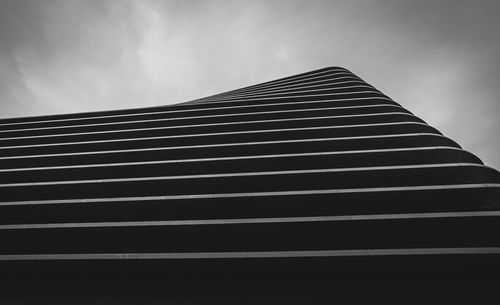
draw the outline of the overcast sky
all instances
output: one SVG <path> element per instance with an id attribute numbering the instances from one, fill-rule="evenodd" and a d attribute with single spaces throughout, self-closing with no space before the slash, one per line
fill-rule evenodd
<path id="1" fill-rule="evenodd" d="M 82 1 L 60 0 L 0 0 L 0 117 L 14 117 L 171 104 L 328 66 L 346 67 L 481 158 L 489 165 L 500 168 L 500 19 L 500 1 L 419 0 L 273 1 L 162 1 L 106 0 Z"/>

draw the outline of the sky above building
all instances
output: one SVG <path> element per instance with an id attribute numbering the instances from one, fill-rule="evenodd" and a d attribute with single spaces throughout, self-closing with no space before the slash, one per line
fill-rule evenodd
<path id="1" fill-rule="evenodd" d="M 257 83 L 329 66 L 341 66 L 347 68 L 477 155 L 488 165 L 500 169 L 500 20 L 497 16 L 500 9 L 500 1 L 428 0 L 387 0 L 303 1 L 285 0 L 263 1 L 163 1 L 105 0 L 83 1 L 61 0 L 1 0 L 0 5 L 0 118 L 103 110 L 173 104 Z"/>

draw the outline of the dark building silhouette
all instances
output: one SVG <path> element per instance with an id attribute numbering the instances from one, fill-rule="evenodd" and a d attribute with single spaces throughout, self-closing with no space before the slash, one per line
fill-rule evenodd
<path id="1" fill-rule="evenodd" d="M 474 277 L 497 268 L 500 251 L 500 210 L 500 173 L 484 165 L 478 158 L 346 69 L 331 67 L 239 89 L 185 103 L 160 107 L 0 120 L 0 266 L 16 288 L 27 280 L 35 286 L 48 278 L 65 282 L 84 281 L 150 280 L 155 285 L 159 280 L 204 283 L 214 279 L 227 283 L 236 279 L 284 282 L 304 283 L 326 278 L 336 281 L 352 280 L 361 275 L 374 278 L 421 274 Z M 301 300 L 296 294 L 277 297 Z M 324 290 L 313 295 L 325 297 L 329 294 Z M 189 295 L 190 289 L 183 287 L 181 295 Z M 264 289 L 262 295 L 277 296 Z M 241 295 L 250 292 L 236 289 Z"/>

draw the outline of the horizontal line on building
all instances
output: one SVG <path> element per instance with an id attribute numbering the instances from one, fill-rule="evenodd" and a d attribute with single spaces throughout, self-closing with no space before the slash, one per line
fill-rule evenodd
<path id="1" fill-rule="evenodd" d="M 229 122 L 209 123 L 197 124 L 181 125 L 165 126 L 151 127 L 135 128 L 112 130 L 81 132 L 65 133 L 41 135 L 26 136 L 8 137 L 0 138 L 0 141 L 5 140 L 14 140 L 46 138 L 53 138 L 69 136 L 104 134 L 116 134 L 130 132 L 144 131 L 161 130 L 178 129 L 198 127 L 221 126 L 251 124 L 258 123 L 283 122 L 313 120 L 350 118 L 367 117 L 379 116 L 398 115 L 404 115 L 416 118 L 413 114 L 402 112 L 385 112 L 383 113 L 371 113 L 365 114 L 343 115 L 315 116 L 309 116 L 293 118 L 270 119 L 238 121 Z"/>
<path id="2" fill-rule="evenodd" d="M 147 177 L 119 178 L 96 179 L 53 181 L 32 182 L 12 183 L 0 183 L 0 188 L 30 186 L 57 185 L 81 184 L 102 183 L 127 182 L 156 181 L 169 180 L 192 179 L 217 178 L 230 177 L 244 177 L 263 176 L 282 175 L 305 174 L 331 173 L 369 171 L 384 171 L 406 169 L 442 168 L 453 167 L 473 167 L 490 168 L 481 164 L 471 163 L 442 163 L 440 164 L 428 164 L 408 165 L 386 166 L 359 167 L 345 168 L 310 169 L 302 170 L 291 170 L 273 171 L 251 172 L 229 173 L 208 174 L 188 175 L 159 176 Z"/>
<path id="3" fill-rule="evenodd" d="M 234 193 L 224 193 L 202 194 L 178 195 L 142 196 L 134 197 L 91 198 L 67 199 L 31 200 L 0 202 L 0 206 L 35 205 L 62 204 L 78 204 L 112 202 L 152 201 L 171 200 L 209 199 L 256 197 L 285 196 L 316 195 L 341 194 L 365 193 L 388 192 L 415 191 L 449 190 L 456 189 L 498 188 L 500 188 L 500 183 L 476 183 L 472 184 L 431 185 L 412 186 L 386 187 L 359 188 L 343 189 L 298 190 L 296 191 L 274 191 L 256 192 Z"/>
<path id="4" fill-rule="evenodd" d="M 374 88 L 365 82 L 361 80 L 354 77 L 346 77 L 339 78 L 342 79 L 348 78 L 351 80 L 345 80 L 338 82 L 333 82 L 330 80 L 326 81 L 322 81 L 321 80 L 322 84 L 318 84 L 312 85 L 304 83 L 299 85 L 294 85 L 288 88 L 285 86 L 281 86 L 267 89 L 250 91 L 244 93 L 234 94 L 228 95 L 221 98 L 225 99 L 230 98 L 235 98 L 260 95 L 264 94 L 266 95 L 280 93 L 278 94 L 295 93 L 325 90 L 333 90 L 349 88 L 351 87 L 336 87 L 337 85 L 352 84 L 358 84 L 363 87 L 367 87 Z M 318 88 L 316 87 L 326 87 L 324 88 Z M 299 91 L 291 91 L 293 90 L 301 90 Z M 310 90 L 303 90 L 305 89 L 312 89 Z"/>
<path id="5" fill-rule="evenodd" d="M 269 158 L 282 158 L 295 157 L 318 156 L 339 155 L 360 154 L 383 153 L 404 152 L 408 152 L 430 150 L 448 150 L 461 151 L 467 153 L 469 153 L 459 148 L 444 146 L 428 146 L 424 147 L 397 148 L 383 149 L 354 150 L 348 151 L 329 151 L 321 152 L 299 153 L 268 154 L 262 155 L 249 155 L 241 156 L 219 157 L 198 158 L 188 159 L 159 160 L 155 161 L 138 161 L 114 163 L 98 163 L 74 165 L 51 166 L 39 167 L 30 167 L 16 168 L 0 169 L 0 172 L 15 172 L 39 170 L 47 170 L 66 169 L 81 168 L 104 167 L 132 166 L 137 165 L 167 164 L 174 163 L 204 162 L 217 161 L 226 161 L 245 160 Z"/>
<path id="6" fill-rule="evenodd" d="M 390 249 L 367 249 L 345 250 L 314 250 L 292 251 L 266 251 L 244 252 L 190 252 L 184 253 L 180 252 L 172 253 L 96 253 L 74 254 L 6 254 L 0 255 L 0 261 L 7 261 L 46 260 L 134 260 L 163 259 L 167 260 L 178 259 L 243 259 L 276 258 L 340 257 L 387 256 L 426 255 L 470 255 L 493 254 L 500 254 L 500 247 L 466 247 L 464 248 L 412 248 Z"/>
<path id="7" fill-rule="evenodd" d="M 271 95 L 286 95 L 282 93 L 273 94 L 253 95 L 248 97 L 222 98 L 211 100 L 207 100 L 202 103 L 205 104 L 210 104 L 227 102 L 244 101 L 261 100 L 278 99 L 282 99 L 307 97 L 326 96 L 331 96 L 351 94 L 374 93 L 383 94 L 378 91 L 372 87 L 368 85 L 359 85 L 355 86 L 351 86 L 335 88 L 335 90 L 361 88 L 373 89 L 372 90 L 360 91 L 355 91 L 332 93 L 320 93 L 314 94 L 296 95 L 292 95 L 294 94 L 321 91 L 325 90 L 315 90 L 303 91 L 291 92 L 285 96 L 277 96 L 275 97 Z M 331 89 L 325 89 L 328 90 L 333 90 Z"/>
<path id="8" fill-rule="evenodd" d="M 433 128 L 424 123 L 408 121 L 404 121 L 400 122 L 382 123 L 349 125 L 327 126 L 308 127 L 296 128 L 284 128 L 261 130 L 251 130 L 245 131 L 225 132 L 192 134 L 185 134 L 166 136 L 143 137 L 139 138 L 112 139 L 88 141 L 72 142 L 49 143 L 39 144 L 6 146 L 0 147 L 0 150 L 36 147 L 61 146 L 70 145 L 92 144 L 118 142 L 127 142 L 149 140 L 166 139 L 192 137 L 206 137 L 223 135 L 246 134 L 277 132 L 279 132 L 313 130 L 326 129 L 342 129 L 366 127 L 386 126 L 397 125 L 419 125 L 431 128 Z"/>
<path id="9" fill-rule="evenodd" d="M 250 112 L 225 114 L 209 115 L 204 115 L 181 117 L 176 117 L 156 119 L 147 119 L 131 121 L 125 121 L 101 123 L 95 123 L 74 125 L 70 125 L 50 127 L 28 128 L 22 129 L 0 130 L 0 134 L 5 133 L 30 131 L 51 130 L 97 126 L 105 126 L 138 123 L 144 123 L 168 121 L 172 121 L 193 119 L 210 118 L 238 116 L 283 113 L 289 113 L 313 111 L 332 110 L 352 109 L 367 108 L 392 107 L 404 110 L 401 106 L 392 104 L 377 104 L 373 105 L 367 105 L 344 107 L 336 107 L 314 108 L 296 109 Z M 5 137 L 0 139 L 12 139 L 15 137 Z"/>
<path id="10" fill-rule="evenodd" d="M 224 92 L 218 94 L 216 95 L 230 94 L 236 92 L 240 92 L 244 90 L 253 90 L 261 88 L 265 88 L 273 86 L 301 82 L 319 78 L 333 76 L 343 74 L 354 75 L 345 69 L 339 69 L 337 70 L 326 70 L 305 74 L 307 75 L 302 75 L 287 77 L 283 79 L 279 79 L 257 84 L 248 86 L 233 90 Z"/>
<path id="11" fill-rule="evenodd" d="M 493 217 L 500 216 L 500 211 L 473 211 L 471 212 L 445 212 L 423 213 L 382 214 L 354 215 L 325 216 L 287 217 L 253 218 L 231 219 L 210 219 L 188 220 L 141 221 L 102 222 L 57 223 L 19 224 L 0 225 L 0 230 L 16 230 L 39 229 L 74 228 L 97 228 L 120 227 L 143 227 L 166 226 L 191 226 L 214 225 L 262 224 L 299 223 L 330 222 L 361 221 L 386 220 L 419 219 L 450 218 L 489 217 Z"/>
<path id="12" fill-rule="evenodd" d="M 366 84 L 367 83 L 355 76 L 351 75 L 347 75 L 332 79 L 327 79 L 311 81 L 301 82 L 302 83 L 283 85 L 279 86 L 275 86 L 259 89 L 237 93 L 229 94 L 224 96 L 231 96 L 231 97 L 244 95 L 257 92 L 260 93 L 267 92 L 280 91 L 294 89 L 310 88 L 315 87 L 331 85 L 336 85 L 349 82 L 357 82 Z M 340 82 L 337 80 L 341 80 Z"/>
<path id="13" fill-rule="evenodd" d="M 358 83 L 357 85 L 353 85 L 337 87 L 325 88 L 306 90 L 289 91 L 283 92 L 278 92 L 275 90 L 267 92 L 251 92 L 246 94 L 240 95 L 232 95 L 218 99 L 215 99 L 222 101 L 230 99 L 230 100 L 249 97 L 249 98 L 274 96 L 275 95 L 280 95 L 297 94 L 313 92 L 318 92 L 330 90 L 340 90 L 358 88 L 368 88 L 373 89 L 373 87 L 361 81 L 350 81 L 349 83 Z M 270 92 L 276 92 L 274 93 L 268 93 Z M 293 88 L 289 90 L 294 90 Z"/>
<path id="14" fill-rule="evenodd" d="M 306 75 L 293 76 L 283 79 L 279 79 L 257 84 L 255 85 L 248 86 L 233 90 L 221 93 L 219 94 L 227 94 L 237 92 L 252 90 L 269 87 L 276 86 L 280 86 L 284 84 L 296 83 L 299 82 L 308 81 L 312 79 L 315 79 L 327 77 L 344 74 L 349 75 L 356 76 L 346 69 L 337 69 L 335 70 L 326 70 L 308 74 Z"/>
<path id="15" fill-rule="evenodd" d="M 169 109 L 162 111 L 156 111 L 140 113 L 119 114 L 113 115 L 107 115 L 73 118 L 59 119 L 23 122 L 3 123 L 0 122 L 0 127 L 7 126 L 11 126 L 34 124 L 38 124 L 60 122 L 67 122 L 85 120 L 115 118 L 152 115 L 174 113 L 197 112 L 230 109 L 234 109 L 254 107 L 268 107 L 285 105 L 304 104 L 326 103 L 330 103 L 350 101 L 374 100 L 375 99 L 393 102 L 395 106 L 397 104 L 389 98 L 380 96 L 382 97 L 368 97 L 354 98 L 334 99 L 318 100 L 306 101 L 286 102 L 246 105 L 230 105 L 223 107 L 202 108 L 190 109 L 179 109 L 175 110 Z M 337 107 L 338 109 L 350 107 L 361 107 L 366 105 L 362 105 L 358 106 Z M 7 132 L 12 130 L 1 130 Z M 138 108 L 139 110 L 143 108 Z M 100 112 L 95 113 L 99 114 Z"/>
<path id="16" fill-rule="evenodd" d="M 323 71 L 305 76 L 295 77 L 290 78 L 286 80 L 277 80 L 263 83 L 229 91 L 201 98 L 183 103 L 184 104 L 193 104 L 206 99 L 229 95 L 237 93 L 246 92 L 256 90 L 260 90 L 263 88 L 269 88 L 289 84 L 298 83 L 311 80 L 330 76 L 341 75 L 347 75 L 356 77 L 355 75 L 346 70 L 344 71 L 335 72 L 329 71 Z"/>
<path id="17" fill-rule="evenodd" d="M 135 149 L 108 150 L 100 151 L 78 152 L 64 153 L 42 154 L 0 157 L 0 160 L 48 157 L 70 156 L 85 155 L 94 155 L 116 153 L 138 152 L 166 150 L 202 148 L 223 147 L 245 146 L 274 144 L 297 143 L 315 142 L 347 140 L 377 139 L 392 138 L 399 138 L 419 136 L 426 136 L 437 137 L 447 139 L 446 137 L 440 134 L 428 133 L 409 133 L 407 134 L 396 134 L 380 135 L 364 136 L 342 137 L 315 138 L 311 139 L 278 140 L 274 141 L 258 141 L 254 142 L 232 143 L 207 144 L 199 145 L 174 146 L 168 147 L 139 148 Z"/>
<path id="18" fill-rule="evenodd" d="M 212 98 L 218 96 L 225 96 L 234 95 L 245 94 L 249 92 L 260 92 L 270 90 L 274 90 L 277 88 L 291 88 L 295 87 L 312 85 L 321 83 L 322 84 L 335 84 L 339 82 L 347 79 L 356 80 L 363 82 L 360 78 L 350 73 L 344 72 L 340 72 L 329 75 L 311 77 L 307 79 L 291 81 L 284 83 L 265 86 L 244 90 L 244 88 L 237 92 L 233 91 L 224 92 L 219 94 L 205 97 L 206 98 Z"/>
<path id="19" fill-rule="evenodd" d="M 374 90 L 370 90 L 355 92 L 331 93 L 325 94 L 321 94 L 299 95 L 292 95 L 284 97 L 274 97 L 254 98 L 250 98 L 222 100 L 204 101 L 202 103 L 192 104 L 189 105 L 210 105 L 224 103 L 249 102 L 248 101 L 261 101 L 281 99 L 305 98 L 326 97 L 330 96 L 349 95 L 357 94 L 374 93 L 380 96 L 370 98 L 378 98 L 385 97 L 385 95 L 375 89 L 371 88 Z M 352 99 L 357 99 L 356 97 Z"/>
<path id="20" fill-rule="evenodd" d="M 285 81 L 279 82 L 275 82 L 268 84 L 265 83 L 246 87 L 217 94 L 201 98 L 183 103 L 184 104 L 197 104 L 202 102 L 208 99 L 212 100 L 218 98 L 222 98 L 227 96 L 231 96 L 235 94 L 239 94 L 269 89 L 270 88 L 278 88 L 284 86 L 295 85 L 300 84 L 304 82 L 310 82 L 319 79 L 323 78 L 323 81 L 326 77 L 329 80 L 334 80 L 343 77 L 347 76 L 354 77 L 360 79 L 360 78 L 353 74 L 347 71 L 336 72 L 332 73 L 329 71 L 321 75 L 304 77 L 300 79 L 296 78 Z M 337 76 L 340 75 L 340 77 Z"/>

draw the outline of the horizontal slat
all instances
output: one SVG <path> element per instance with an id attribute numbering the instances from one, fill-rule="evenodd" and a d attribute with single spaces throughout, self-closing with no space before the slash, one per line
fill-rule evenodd
<path id="1" fill-rule="evenodd" d="M 316 116 L 300 118 L 295 118 L 273 119 L 231 122 L 206 123 L 189 125 L 182 125 L 149 127 L 118 130 L 86 132 L 51 135 L 19 137 L 3 139 L 0 139 L 0 146 L 8 147 L 47 144 L 52 145 L 55 143 L 70 143 L 106 140 L 114 140 L 126 138 L 133 138 L 161 136 L 183 135 L 219 133 L 226 132 L 251 131 L 274 129 L 279 128 L 283 129 L 314 126 L 329 126 L 333 128 L 349 128 L 352 126 L 368 126 L 378 124 L 384 124 L 396 122 L 416 122 L 423 123 L 421 120 L 410 114 L 400 113 L 382 113 L 378 114 L 368 114 L 348 116 Z"/>
<path id="2" fill-rule="evenodd" d="M 420 186 L 429 184 L 444 185 L 480 183 L 499 183 L 498 171 L 476 164 L 440 164 L 438 165 L 381 167 L 375 168 L 336 169 L 307 170 L 264 172 L 198 175 L 127 178 L 69 181 L 5 184 L 1 185 L 2 193 L 1 201 L 47 199 L 94 198 L 108 197 L 153 196 L 169 195 L 174 196 L 190 196 L 227 193 L 230 197 L 232 193 L 248 193 L 335 189 Z"/>
<path id="3" fill-rule="evenodd" d="M 352 99 L 367 98 L 385 98 L 390 100 L 387 96 L 374 89 L 362 91 L 349 93 L 350 92 L 334 94 L 318 94 L 296 95 L 288 95 L 285 97 L 270 97 L 250 98 L 246 98 L 223 100 L 204 101 L 203 103 L 195 104 L 186 104 L 186 106 L 207 108 L 216 107 L 221 104 L 228 105 L 259 104 L 263 104 L 279 102 L 298 102 L 327 99 L 334 100 Z"/>
<path id="4" fill-rule="evenodd" d="M 361 193 L 369 193 L 372 195 L 381 192 L 423 191 L 432 190 L 450 190 L 474 188 L 496 188 L 500 187 L 500 183 L 474 183 L 472 184 L 429 185 L 390 187 L 371 187 L 365 188 L 310 190 L 284 191 L 251 192 L 241 193 L 214 193 L 191 195 L 170 195 L 148 196 L 118 197 L 110 197 L 88 198 L 84 196 L 79 198 L 64 199 L 32 200 L 20 200 L 0 202 L 1 206 L 13 205 L 52 204 L 77 203 L 108 202 L 142 201 L 157 200 L 171 200 L 225 198 L 257 197 L 274 196 L 294 196 L 324 194 L 338 194 Z"/>
<path id="5" fill-rule="evenodd" d="M 278 154 L 328 152 L 336 152 L 340 154 L 353 153 L 363 153 L 375 150 L 408 149 L 430 147 L 441 147 L 460 148 L 457 144 L 442 135 L 432 134 L 402 134 L 400 135 L 387 135 L 363 137 L 327 138 L 253 142 L 239 143 L 228 143 L 205 145 L 161 147 L 153 148 L 144 148 L 124 150 L 97 151 L 83 152 L 72 152 L 56 154 L 0 157 L 0 168 L 23 168 L 41 166 L 48 166 L 82 164 L 93 164 L 103 162 L 132 162 L 162 160 L 180 160 L 192 158 L 207 158 L 249 156 L 267 154 Z"/>
<path id="6" fill-rule="evenodd" d="M 239 96 L 250 94 L 262 93 L 267 92 L 274 92 L 282 90 L 292 90 L 296 88 L 311 88 L 325 86 L 340 86 L 350 81 L 362 83 L 366 85 L 361 79 L 349 73 L 339 73 L 320 77 L 314 77 L 309 79 L 305 79 L 300 81 L 291 81 L 287 83 L 279 84 L 272 86 L 257 88 L 251 90 L 229 93 L 224 93 L 220 95 L 217 95 L 217 98 L 221 98 Z"/>
<path id="7" fill-rule="evenodd" d="M 178 226 L 222 225 L 268 224 L 315 222 L 363 221 L 380 220 L 424 219 L 441 218 L 483 217 L 500 216 L 500 211 L 474 211 L 470 212 L 446 212 L 424 213 L 386 214 L 346 215 L 334 216 L 318 216 L 296 217 L 253 218 L 235 219 L 203 219 L 181 220 L 145 221 L 91 222 L 67 223 L 22 224 L 18 224 L 0 225 L 0 230 L 28 230 L 39 229 L 92 228 L 121 227 Z"/>
<path id="8" fill-rule="evenodd" d="M 282 97 L 290 95 L 294 95 L 323 94 L 335 94 L 344 92 L 348 92 L 353 93 L 363 91 L 366 89 L 370 89 L 375 90 L 373 87 L 361 81 L 350 81 L 352 82 L 343 83 L 338 86 L 326 86 L 321 88 L 313 87 L 309 88 L 307 87 L 298 89 L 282 90 L 278 90 L 267 92 L 250 92 L 246 94 L 238 95 L 231 95 L 217 98 L 216 100 L 219 101 L 233 100 L 243 98 L 269 97 L 272 96 L 280 96 Z"/>
<path id="9" fill-rule="evenodd" d="M 421 248 L 399 249 L 368 249 L 346 250 L 293 251 L 271 251 L 237 252 L 212 252 L 168 253 L 96 253 L 74 254 L 40 254 L 0 255 L 0 260 L 5 261 L 53 260 L 157 260 L 216 259 L 226 258 L 227 259 L 251 259 L 274 258 L 303 258 L 326 257 L 346 257 L 369 256 L 398 256 L 443 255 L 473 255 L 484 254 L 489 255 L 496 254 L 500 254 L 500 247 L 468 247 L 466 248 Z"/>
<path id="10" fill-rule="evenodd" d="M 367 84 L 357 77 L 353 75 L 346 74 L 341 76 L 333 77 L 326 77 L 318 78 L 310 80 L 306 80 L 299 82 L 278 85 L 257 89 L 247 91 L 238 93 L 228 94 L 221 95 L 220 97 L 228 97 L 245 96 L 249 94 L 264 93 L 271 92 L 286 92 L 292 90 L 301 89 L 324 88 L 342 85 L 350 83 L 358 83 Z"/>
<path id="11" fill-rule="evenodd" d="M 115 149 L 125 149 L 157 147 L 204 145 L 228 143 L 240 143 L 317 138 L 341 138 L 367 136 L 368 137 L 391 134 L 391 135 L 413 133 L 437 133 L 437 131 L 425 124 L 417 122 L 403 122 L 341 126 L 327 126 L 327 120 L 314 120 L 310 122 L 313 127 L 281 128 L 262 130 L 249 130 L 226 132 L 187 134 L 180 134 L 168 136 L 157 136 L 134 138 L 130 138 L 61 143 L 25 145 L 0 148 L 0 157 L 19 155 L 41 154 L 69 152 L 96 151 Z"/>
<path id="12" fill-rule="evenodd" d="M 345 69 L 320 69 L 311 73 L 301 74 L 293 76 L 267 82 L 262 83 L 255 85 L 245 87 L 213 95 L 206 97 L 183 103 L 184 104 L 192 104 L 201 102 L 207 99 L 217 98 L 235 94 L 268 88 L 278 87 L 282 86 L 287 85 L 305 82 L 316 80 L 329 79 L 336 76 L 343 76 L 347 75 L 352 76 L 354 75 Z"/>
<path id="13" fill-rule="evenodd" d="M 135 177 L 144 177 L 161 176 L 167 173 L 171 175 L 185 175 L 210 174 L 288 170 L 300 170 L 330 168 L 361 167 L 411 165 L 435 164 L 452 162 L 475 163 L 481 164 L 478 158 L 461 150 L 444 147 L 445 148 L 420 148 L 370 151 L 306 153 L 274 155 L 260 155 L 236 157 L 206 158 L 177 160 L 145 161 L 122 163 L 113 162 L 100 164 L 18 169 L 0 170 L 0 183 L 12 183 L 46 181 L 66 181 L 88 179 L 105 179 Z"/>
<path id="14" fill-rule="evenodd" d="M 500 247 L 500 242 L 495 234 L 486 234 L 482 232 L 497 232 L 500 228 L 500 217 L 493 216 L 473 217 L 383 219 L 340 221 L 237 224 L 185 226 L 104 227 L 50 228 L 34 230 L 29 229 L 7 230 L 0 230 L 1 254 L 28 254 L 33 253 L 44 254 L 77 253 L 150 252 L 154 253 L 199 252 L 278 251 L 369 249 L 400 248 L 463 247 Z M 25 242 L 19 244 L 19 239 Z"/>
<path id="15" fill-rule="evenodd" d="M 339 67 L 335 68 L 329 68 L 321 69 L 288 77 L 281 78 L 274 80 L 261 83 L 233 90 L 210 96 L 208 98 L 241 92 L 250 91 L 256 90 L 268 87 L 280 86 L 292 83 L 302 82 L 314 79 L 330 77 L 337 75 L 341 75 L 345 74 L 349 75 L 353 74 L 348 71 L 349 70 L 342 68 Z"/>
<path id="16" fill-rule="evenodd" d="M 344 97 L 355 97 L 362 96 L 365 94 L 379 94 L 379 96 L 384 96 L 379 91 L 370 86 L 351 86 L 341 89 L 320 90 L 302 91 L 298 91 L 291 94 L 266 94 L 232 98 L 230 97 L 204 101 L 203 104 L 206 105 L 220 103 L 233 102 L 250 101 L 257 100 L 261 101 L 281 99 L 302 98 L 306 98 L 321 97 L 325 98 Z"/>
<path id="17" fill-rule="evenodd" d="M 152 175 L 136 177 L 138 176 L 124 178 L 118 177 L 100 179 L 74 180 L 68 179 L 43 182 L 11 183 L 6 183 L 0 184 L 0 187 L 27 186 L 65 184 L 76 184 L 112 182 L 146 181 L 165 180 L 195 179 L 202 178 L 240 177 L 266 176 L 273 175 L 315 174 L 322 173 L 349 173 L 364 172 L 365 175 L 381 171 L 400 170 L 418 170 L 440 168 L 444 170 L 452 169 L 456 170 L 461 167 L 468 168 L 467 170 L 471 172 L 480 168 L 486 176 L 489 172 L 493 173 L 490 179 L 495 179 L 496 170 L 480 164 L 468 163 L 439 163 L 437 164 L 396 165 L 384 166 L 360 167 L 344 168 L 346 167 L 335 168 L 312 168 L 292 170 L 260 171 L 255 171 L 243 172 L 238 170 L 234 172 L 224 173 L 212 173 L 206 174 L 198 173 L 191 175 L 174 175 L 162 176 Z M 164 173 L 164 171 L 159 172 Z"/>
<path id="18" fill-rule="evenodd" d="M 178 220 L 265 217 L 296 217 L 334 215 L 416 213 L 432 212 L 485 211 L 500 208 L 497 199 L 500 194 L 500 185 L 467 184 L 469 185 L 452 185 L 332 190 L 321 190 L 235 194 L 211 194 L 188 196 L 162 196 L 56 200 L 41 200 L 0 203 L 0 221 L 5 224 L 27 223 L 68 222 Z"/>
<path id="19" fill-rule="evenodd" d="M 234 114 L 250 112 L 255 112 L 289 110 L 329 108 L 333 108 L 346 110 L 381 105 L 389 105 L 400 106 L 394 102 L 386 98 L 363 98 L 355 99 L 347 98 L 339 100 L 329 100 L 331 99 L 293 102 L 284 102 L 260 104 L 251 103 L 236 105 L 232 104 L 226 105 L 217 105 L 212 107 L 202 108 L 199 107 L 191 109 L 187 107 L 180 108 L 173 106 L 166 108 L 162 111 L 116 115 L 100 116 L 79 118 L 63 119 L 55 119 L 44 121 L 25 122 L 17 124 L 12 124 L 5 126 L 0 126 L 0 133 L 7 133 L 13 130 L 48 128 L 63 128 L 72 126 L 108 124 L 144 120 L 170 118 L 180 118 L 198 116 L 204 116 Z"/>
<path id="20" fill-rule="evenodd" d="M 385 113 L 410 113 L 399 106 L 386 104 L 384 105 L 357 106 L 344 108 L 345 107 L 326 107 L 299 109 L 283 110 L 277 110 L 210 115 L 190 116 L 183 117 L 179 116 L 163 118 L 142 120 L 92 124 L 85 124 L 68 126 L 42 127 L 0 131 L 0 140 L 28 137 L 41 137 L 49 135 L 59 135 L 75 133 L 95 132 L 104 131 L 120 131 L 141 128 L 153 128 L 163 126 L 173 126 L 191 124 L 237 122 L 242 122 L 255 120 L 259 120 L 287 118 L 303 118 L 315 116 L 332 116 L 349 118 L 363 115 L 367 116 Z"/>
<path id="21" fill-rule="evenodd" d="M 10 137 L 0 137 L 0 145 L 7 145 L 15 140 L 28 140 L 44 138 L 56 139 L 60 137 L 64 137 L 107 134 L 119 134 L 125 132 L 148 131 L 200 127 L 225 126 L 258 123 L 285 122 L 306 120 L 311 119 L 336 119 L 332 122 L 332 126 L 362 123 L 385 122 L 396 121 L 397 117 L 402 121 L 411 120 L 420 122 L 424 122 L 413 115 L 399 109 L 390 108 L 386 109 L 383 108 L 372 113 L 368 113 L 340 114 L 334 110 L 311 110 L 298 113 L 274 113 L 261 115 L 261 114 L 233 117 L 232 116 L 199 118 L 178 120 L 163 120 L 128 124 L 112 125 L 111 128 L 105 128 L 94 126 L 90 128 L 74 128 L 63 130 L 54 130 L 57 131 L 47 134 L 40 134 L 37 130 L 34 134 L 18 133 L 14 134 Z"/>

